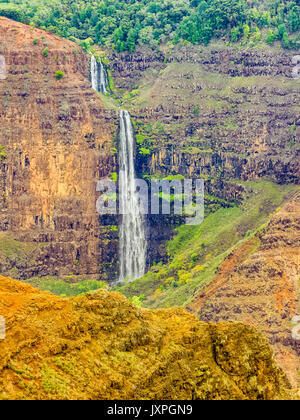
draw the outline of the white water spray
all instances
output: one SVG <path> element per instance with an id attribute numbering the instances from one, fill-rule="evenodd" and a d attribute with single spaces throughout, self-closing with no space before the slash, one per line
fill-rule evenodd
<path id="1" fill-rule="evenodd" d="M 120 210 L 122 217 L 122 222 L 120 228 L 120 281 L 132 281 L 140 277 L 145 273 L 146 259 L 146 240 L 144 226 L 144 219 L 141 213 L 139 203 L 135 176 L 134 155 L 134 138 L 133 129 L 129 113 L 126 111 L 120 110 L 120 150 L 119 154 L 120 172 L 119 176 Z"/>
<path id="2" fill-rule="evenodd" d="M 90 67 L 92 87 L 95 91 L 106 94 L 109 90 L 109 87 L 107 74 L 102 62 L 100 58 L 99 63 L 93 54 L 92 54 Z"/>

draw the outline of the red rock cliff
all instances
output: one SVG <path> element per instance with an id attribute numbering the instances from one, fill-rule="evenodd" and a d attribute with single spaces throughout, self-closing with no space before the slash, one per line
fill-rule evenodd
<path id="1" fill-rule="evenodd" d="M 115 114 L 105 108 L 101 100 L 91 88 L 89 81 L 89 56 L 75 44 L 40 30 L 0 17 L 0 54 L 4 57 L 6 68 L 6 78 L 0 81 L 0 143 L 7 157 L 0 162 L 0 241 L 9 237 L 14 239 L 10 244 L 14 249 L 12 257 L 6 248 L 0 245 L 0 271 L 10 273 L 13 269 L 17 278 L 27 278 L 35 275 L 58 274 L 98 274 L 100 261 L 107 260 L 105 248 L 108 239 L 105 228 L 101 228 L 96 211 L 96 180 L 105 176 L 112 170 L 111 139 L 115 129 Z M 57 70 L 64 72 L 64 77 L 57 81 L 56 74 Z"/>

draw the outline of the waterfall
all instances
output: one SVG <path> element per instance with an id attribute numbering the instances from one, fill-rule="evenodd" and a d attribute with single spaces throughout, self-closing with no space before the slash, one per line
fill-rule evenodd
<path id="1" fill-rule="evenodd" d="M 120 212 L 122 215 L 122 220 L 120 228 L 120 281 L 132 281 L 140 277 L 145 273 L 146 257 L 146 240 L 144 228 L 144 218 L 140 211 L 135 175 L 134 158 L 134 135 L 129 113 L 126 111 L 120 110 L 120 149 L 119 156 L 120 172 L 119 179 L 120 207 Z"/>
<path id="2" fill-rule="evenodd" d="M 91 59 L 90 68 L 91 76 L 92 88 L 96 91 L 100 92 L 101 93 L 106 93 L 109 91 L 109 87 L 107 73 L 101 60 L 101 58 L 98 62 L 94 55 L 92 55 Z"/>

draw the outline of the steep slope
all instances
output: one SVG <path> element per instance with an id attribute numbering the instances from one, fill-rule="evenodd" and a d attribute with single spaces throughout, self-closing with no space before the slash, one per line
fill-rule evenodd
<path id="1" fill-rule="evenodd" d="M 257 237 L 253 238 L 232 253 L 220 268 L 217 276 L 207 288 L 196 291 L 193 301 L 187 307 L 192 312 L 197 313 L 202 320 L 215 322 L 228 321 L 238 321 L 257 327 L 269 340 L 274 350 L 276 359 L 288 374 L 291 381 L 296 387 L 300 366 L 300 342 L 292 338 L 293 317 L 300 314 L 300 290 L 299 286 L 300 270 L 300 195 L 298 191 L 293 197 L 282 209 L 275 214 L 266 228 Z M 258 246 L 252 248 L 253 241 L 258 241 Z"/>
<path id="2" fill-rule="evenodd" d="M 198 320 L 183 309 L 149 311 L 132 306 L 125 298 L 118 294 L 105 291 L 94 292 L 81 297 L 64 299 L 37 290 L 32 287 L 0 276 L 0 314 L 5 315 L 7 326 L 7 338 L 0 342 L 0 399 L 7 399 L 176 399 L 276 399 L 292 397 L 287 390 L 289 386 L 281 370 L 276 367 L 266 340 L 252 328 L 239 324 L 206 324 Z"/>
<path id="3" fill-rule="evenodd" d="M 102 101 L 91 88 L 89 80 L 89 57 L 76 44 L 46 32 L 0 17 L 0 54 L 5 62 L 6 74 L 0 81 L 0 145 L 6 158 L 0 158 L 0 272 L 10 274 L 23 279 L 37 275 L 61 275 L 78 274 L 99 275 L 99 263 L 110 261 L 116 248 L 115 241 L 108 228 L 100 224 L 96 212 L 96 181 L 113 171 L 114 165 L 111 149 L 111 140 L 116 131 L 116 114 L 105 108 Z M 105 247 L 109 241 L 111 247 Z"/>
<path id="4" fill-rule="evenodd" d="M 236 263 L 240 262 L 259 247 L 259 240 L 254 235 L 263 229 L 270 219 L 272 214 L 280 207 L 284 205 L 292 194 L 300 189 L 297 185 L 279 185 L 266 181 L 239 183 L 245 190 L 247 198 L 238 206 L 227 208 L 221 208 L 213 213 L 206 216 L 202 224 L 195 226 L 180 226 L 174 239 L 167 243 L 169 261 L 165 264 L 160 263 L 152 267 L 145 276 L 129 284 L 121 285 L 118 290 L 130 298 L 137 297 L 141 298 L 145 307 L 154 308 L 178 305 L 188 306 L 196 290 L 199 295 L 207 285 L 211 284 L 214 291 L 218 286 L 220 280 L 216 283 L 215 278 L 220 266 L 225 262 L 222 271 L 224 277 L 230 268 L 227 258 L 234 250 L 242 245 L 241 249 L 236 257 Z M 248 245 L 247 242 L 250 238 L 254 238 Z"/>
<path id="5" fill-rule="evenodd" d="M 106 220 L 98 220 L 95 208 L 96 196 L 95 181 L 116 170 L 116 160 L 111 154 L 112 139 L 116 137 L 117 125 L 114 98 L 100 97 L 90 89 L 88 56 L 74 43 L 34 28 L 1 18 L 0 23 L 0 54 L 6 61 L 7 77 L 0 80 L 0 113 L 1 117 L 0 152 L 0 272 L 21 279 L 50 275 L 86 275 L 111 280 L 116 277 L 117 233 L 115 226 L 111 229 Z M 299 81 L 291 78 L 293 51 L 283 52 L 278 48 L 248 49 L 229 48 L 217 44 L 207 48 L 192 46 L 163 46 L 159 52 L 141 48 L 132 54 L 107 51 L 108 62 L 116 86 L 115 93 L 123 104 L 133 114 L 138 143 L 137 166 L 139 174 L 154 176 L 181 174 L 186 177 L 204 177 L 206 193 L 231 202 L 241 202 L 245 190 L 233 180 L 258 179 L 267 176 L 279 183 L 299 182 L 299 108 L 298 103 Z M 150 220 L 149 241 L 149 262 L 166 258 L 166 251 L 160 245 L 173 235 L 173 221 L 155 218 Z M 56 71 L 61 71 L 66 75 L 58 81 Z"/>
<path id="6" fill-rule="evenodd" d="M 116 86 L 121 89 L 122 99 L 136 119 L 136 128 L 144 142 L 143 148 L 148 148 L 151 153 L 141 160 L 141 167 L 150 173 L 167 175 L 179 173 L 187 177 L 206 177 L 206 190 L 217 193 L 224 198 L 234 199 L 238 191 L 233 185 L 230 189 L 226 184 L 230 179 L 251 180 L 267 176 L 278 183 L 299 182 L 300 171 L 299 162 L 299 100 L 300 80 L 292 79 L 292 71 L 295 66 L 292 61 L 297 51 L 283 51 L 277 48 L 226 47 L 221 43 L 207 47 L 191 46 L 170 46 L 162 47 L 159 52 L 140 48 L 134 54 L 124 53 L 120 54 L 110 53 L 111 65 Z"/>
<path id="7" fill-rule="evenodd" d="M 220 41 L 206 47 L 191 45 L 165 45 L 155 50 L 144 47 L 137 48 L 134 53 L 119 53 L 108 51 L 107 55 L 115 86 L 115 92 L 123 106 L 129 109 L 134 119 L 138 145 L 137 166 L 140 173 L 150 178 L 181 175 L 187 178 L 204 178 L 207 197 L 206 211 L 213 202 L 215 197 L 231 202 L 240 203 L 245 197 L 245 192 L 238 181 L 251 181 L 266 178 L 280 184 L 299 183 L 300 175 L 300 140 L 299 104 L 300 80 L 295 80 L 292 75 L 295 65 L 292 60 L 299 53 L 269 46 L 252 48 L 245 46 L 226 46 Z M 159 221 L 150 219 L 150 242 L 149 256 L 151 261 L 167 260 L 162 241 L 171 238 L 164 235 L 166 222 L 162 217 Z"/>

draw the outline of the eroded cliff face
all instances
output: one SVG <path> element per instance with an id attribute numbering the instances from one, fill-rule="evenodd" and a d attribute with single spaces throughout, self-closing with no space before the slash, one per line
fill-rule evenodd
<path id="1" fill-rule="evenodd" d="M 228 321 L 238 321 L 255 326 L 267 337 L 275 352 L 275 357 L 287 374 L 295 387 L 299 379 L 298 373 L 300 368 L 300 341 L 293 338 L 292 331 L 296 324 L 292 323 L 293 318 L 300 315 L 300 290 L 299 286 L 300 270 L 300 194 L 296 193 L 286 205 L 274 215 L 270 223 L 261 234 L 248 241 L 231 254 L 222 265 L 216 278 L 206 289 L 195 291 L 195 296 L 188 308 L 191 312 L 197 313 L 202 320 L 215 322 Z"/>
<path id="2" fill-rule="evenodd" d="M 186 399 L 215 399 L 250 400 L 294 398 L 289 390 L 290 386 L 283 372 L 276 366 L 268 342 L 253 328 L 238 324 L 206 324 L 179 308 L 151 311 L 132 306 L 121 294 L 100 291 L 76 298 L 63 299 L 37 290 L 27 285 L 0 276 L 0 314 L 5 314 L 7 325 L 6 339 L 0 341 L 0 399 L 124 399 L 128 400 L 141 399 L 175 400 Z"/>
<path id="3" fill-rule="evenodd" d="M 117 254 L 116 239 L 107 227 L 103 226 L 96 213 L 96 181 L 114 170 L 115 163 L 111 153 L 112 139 L 117 130 L 117 121 L 115 113 L 105 108 L 101 100 L 91 88 L 89 81 L 89 57 L 76 44 L 39 30 L 0 17 L 0 55 L 5 58 L 6 78 L 0 81 L 0 143 L 7 157 L 0 160 L 0 272 L 12 273 L 19 278 L 27 278 L 36 275 L 47 275 L 85 274 L 98 277 L 101 263 L 109 263 L 101 266 L 102 272 L 112 270 L 108 265 Z M 56 77 L 57 69 L 65 74 L 59 81 Z"/>
<path id="4" fill-rule="evenodd" d="M 206 195 L 220 198 L 225 201 L 240 203 L 246 196 L 244 187 L 235 180 L 247 181 L 267 178 L 281 184 L 300 183 L 300 135 L 299 102 L 300 80 L 293 79 L 293 57 L 298 53 L 267 47 L 263 50 L 256 48 L 227 47 L 220 43 L 208 47 L 194 46 L 165 46 L 159 51 L 153 51 L 146 48 L 138 48 L 133 54 L 108 52 L 117 93 L 134 118 L 139 150 L 137 161 L 139 172 L 161 177 L 180 174 L 187 178 L 204 178 Z M 150 218 L 150 252 L 156 260 L 165 260 L 164 250 L 155 234 L 157 227 Z M 160 232 L 164 229 L 162 220 Z M 210 203 L 206 203 L 207 210 Z"/>
<path id="5" fill-rule="evenodd" d="M 155 52 L 142 49 L 133 54 L 111 54 L 111 63 L 116 84 L 121 90 L 130 92 L 125 98 L 125 103 L 131 110 L 136 119 L 137 131 L 145 137 L 145 145 L 151 150 L 151 154 L 141 163 L 143 170 L 149 170 L 154 174 L 181 174 L 188 177 L 205 177 L 207 181 L 207 192 L 212 193 L 212 179 L 214 183 L 214 192 L 224 196 L 224 190 L 228 199 L 239 198 L 239 193 L 229 179 L 253 180 L 266 176 L 279 183 L 299 182 L 300 171 L 299 144 L 300 133 L 299 108 L 299 89 L 300 81 L 292 78 L 293 65 L 292 59 L 296 52 L 284 51 L 266 47 L 265 50 L 247 48 L 243 49 L 225 47 L 221 45 L 204 48 L 189 45 L 185 47 L 177 47 Z"/>

